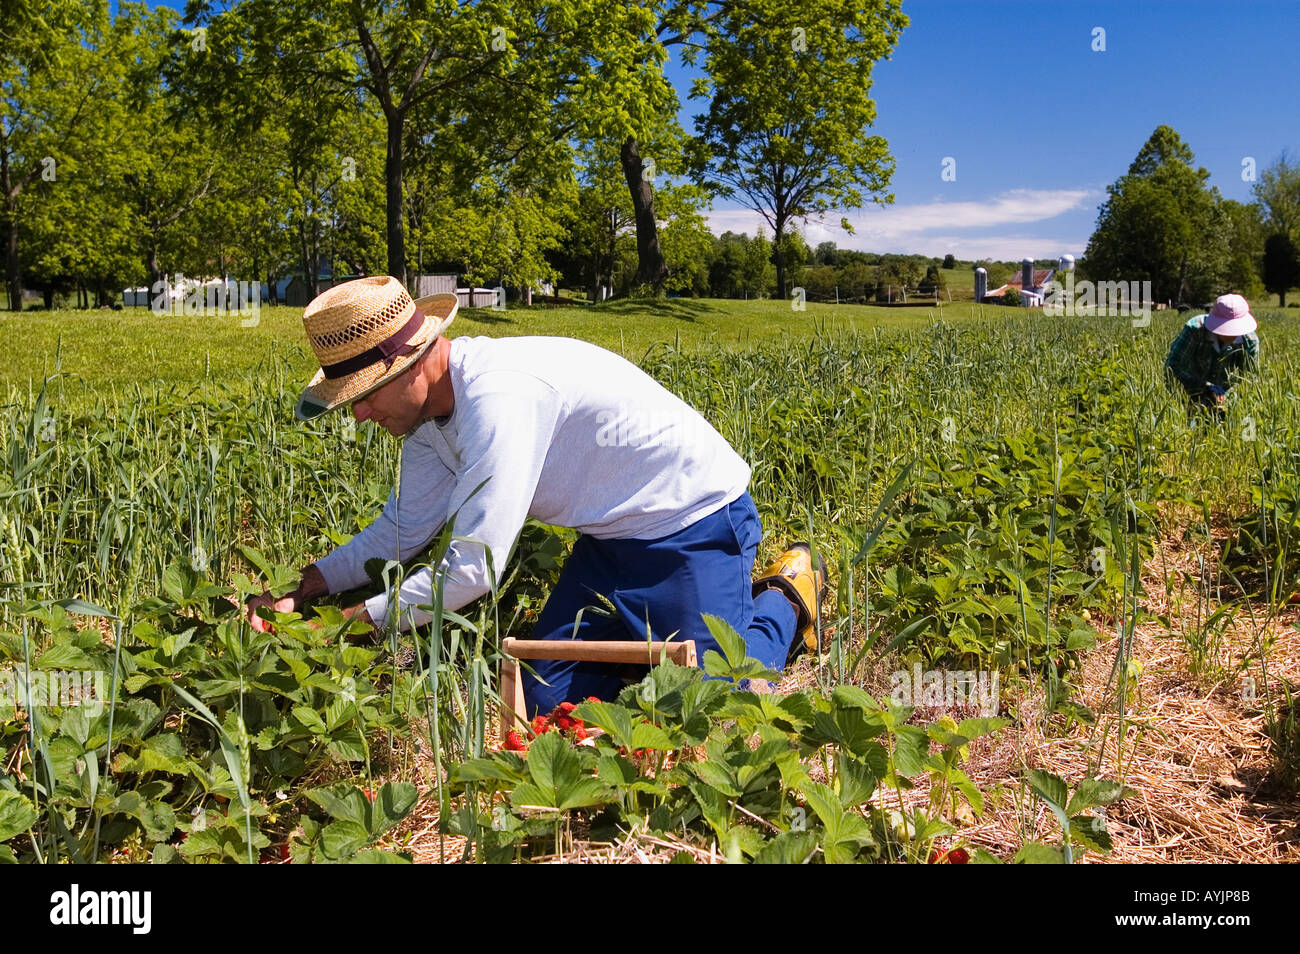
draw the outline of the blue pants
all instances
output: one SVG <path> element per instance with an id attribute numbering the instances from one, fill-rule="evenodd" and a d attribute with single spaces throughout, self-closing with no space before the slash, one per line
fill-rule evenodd
<path id="1" fill-rule="evenodd" d="M 721 652 L 700 615 L 708 613 L 727 620 L 745 640 L 748 654 L 777 672 L 783 669 L 795 634 L 797 618 L 793 607 L 779 591 L 767 590 L 752 596 L 751 574 L 762 533 L 759 517 L 749 492 L 677 533 L 653 540 L 579 538 L 534 628 L 533 639 L 572 639 L 575 619 L 582 610 L 576 638 L 616 640 L 646 639 L 647 626 L 654 639 L 695 640 L 700 664 L 709 649 Z M 612 701 L 635 670 L 610 664 L 537 659 L 529 663 L 546 685 L 525 670 L 522 678 L 528 717 L 549 712 L 562 701 L 578 702 L 590 696 Z M 615 606 L 612 617 L 596 594 L 602 594 Z"/>

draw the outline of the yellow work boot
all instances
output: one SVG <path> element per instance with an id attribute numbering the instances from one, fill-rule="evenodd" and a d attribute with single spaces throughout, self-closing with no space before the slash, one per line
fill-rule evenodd
<path id="1" fill-rule="evenodd" d="M 805 650 L 816 653 L 818 649 L 816 626 L 821 604 L 828 596 L 827 571 L 825 562 L 819 555 L 814 568 L 809 544 L 800 542 L 793 544 L 762 571 L 760 577 L 753 582 L 753 592 L 755 596 L 767 589 L 777 589 L 792 603 L 797 612 L 796 637 L 791 647 L 787 665 Z"/>

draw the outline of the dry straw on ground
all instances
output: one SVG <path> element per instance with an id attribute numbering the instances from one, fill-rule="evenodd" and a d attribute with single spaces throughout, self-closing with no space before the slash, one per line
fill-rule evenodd
<path id="1" fill-rule="evenodd" d="M 1019 778 L 1028 767 L 1050 770 L 1073 786 L 1089 774 L 1121 780 L 1135 793 L 1105 812 L 1115 849 L 1107 856 L 1086 852 L 1089 863 L 1149 863 L 1300 862 L 1300 796 L 1280 790 L 1271 780 L 1271 744 L 1265 732 L 1264 700 L 1256 653 L 1253 670 L 1259 688 L 1253 703 L 1240 680 L 1207 685 L 1193 678 L 1181 629 L 1194 623 L 1190 601 L 1165 589 L 1172 570 L 1195 577 L 1197 552 L 1182 543 L 1165 542 L 1145 568 L 1143 609 L 1172 621 L 1173 632 L 1161 622 L 1144 622 L 1135 629 L 1132 648 L 1136 685 L 1130 684 L 1121 743 L 1114 686 L 1107 688 L 1118 647 L 1117 621 L 1099 620 L 1098 646 L 1087 654 L 1077 678 L 1082 702 L 1100 715 L 1097 725 L 1076 724 L 1066 729 L 1060 717 L 1041 719 L 1042 694 L 1019 696 L 1017 687 L 1003 687 L 1002 700 L 1020 723 L 992 738 L 975 741 L 965 770 L 987 796 L 986 813 L 962 827 L 961 839 L 1007 859 L 1024 840 L 1061 841 L 1055 818 L 1027 793 Z M 1224 670 L 1251 656 L 1266 628 L 1273 641 L 1268 658 L 1268 688 L 1275 701 L 1281 698 L 1280 678 L 1300 685 L 1300 636 L 1297 607 L 1275 616 L 1240 614 L 1226 633 L 1217 661 Z M 584 841 L 576 830 L 571 850 L 538 860 L 546 862 L 620 864 L 665 863 L 684 852 L 698 863 L 721 863 L 716 846 L 633 833 L 614 843 Z M 385 845 L 410 852 L 417 862 L 459 861 L 465 840 L 438 834 L 435 798 L 426 790 L 420 804 Z M 787 692 L 813 684 L 811 667 L 803 661 L 774 690 Z M 885 661 L 866 680 L 866 689 L 888 696 L 890 668 Z M 924 804 L 930 795 L 924 779 L 901 799 L 906 804 Z M 931 721 L 944 713 L 940 708 L 917 711 L 914 721 Z M 877 796 L 897 802 L 895 792 Z M 954 710 L 957 719 L 973 713 Z"/>

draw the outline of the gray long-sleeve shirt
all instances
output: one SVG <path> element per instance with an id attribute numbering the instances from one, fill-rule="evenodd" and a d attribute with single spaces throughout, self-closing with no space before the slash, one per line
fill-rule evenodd
<path id="1" fill-rule="evenodd" d="M 332 594 L 367 582 L 364 564 L 370 558 L 407 560 L 424 548 L 453 513 L 455 537 L 439 570 L 444 574 L 444 607 L 455 611 L 490 590 L 484 544 L 499 580 L 527 516 L 602 538 L 656 539 L 680 530 L 741 496 L 750 480 L 750 467 L 696 411 L 625 359 L 584 341 L 556 337 L 460 338 L 451 341 L 448 370 L 454 393 L 454 411 L 445 422 L 427 421 L 404 439 L 399 494 L 393 493 L 377 520 L 316 564 Z M 405 580 L 399 594 L 401 625 L 428 622 L 431 612 L 406 608 L 432 603 L 433 575 L 426 567 Z M 388 594 L 380 593 L 365 602 L 371 619 L 381 624 L 391 609 Z"/>

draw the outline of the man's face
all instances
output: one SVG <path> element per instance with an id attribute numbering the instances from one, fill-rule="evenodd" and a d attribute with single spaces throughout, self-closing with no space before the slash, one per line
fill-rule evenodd
<path id="1" fill-rule="evenodd" d="M 404 436 L 412 431 L 422 422 L 425 403 L 428 394 L 426 381 L 421 373 L 422 360 L 418 360 L 399 376 L 352 404 L 352 414 L 358 422 L 372 420 L 396 437 Z"/>

